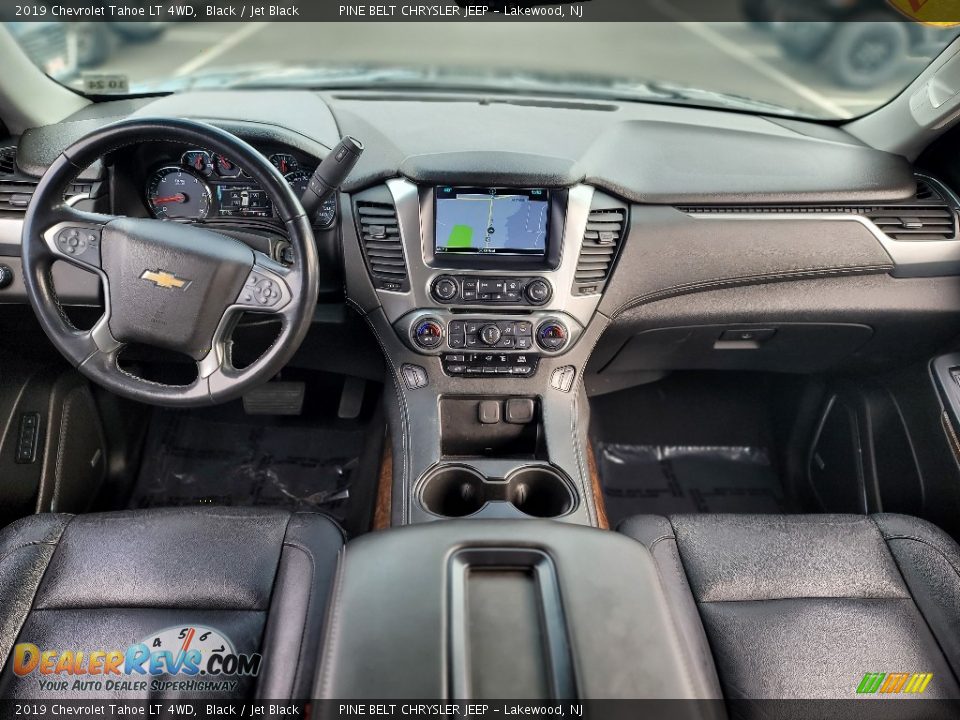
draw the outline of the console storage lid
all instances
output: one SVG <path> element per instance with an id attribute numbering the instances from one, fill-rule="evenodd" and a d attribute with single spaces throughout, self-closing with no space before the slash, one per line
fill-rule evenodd
<path id="1" fill-rule="evenodd" d="M 455 701 L 502 699 L 694 698 L 709 695 L 717 683 L 712 663 L 706 668 L 681 641 L 652 559 L 643 545 L 612 532 L 539 520 L 455 520 L 398 528 L 357 538 L 345 550 L 315 696 L 328 699 L 441 699 Z"/>

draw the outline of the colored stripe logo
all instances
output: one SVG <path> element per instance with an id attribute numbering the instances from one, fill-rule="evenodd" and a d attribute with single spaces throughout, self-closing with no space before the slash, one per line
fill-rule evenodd
<path id="1" fill-rule="evenodd" d="M 924 692 L 932 679 L 933 673 L 866 673 L 857 688 L 857 694 L 920 694 Z"/>

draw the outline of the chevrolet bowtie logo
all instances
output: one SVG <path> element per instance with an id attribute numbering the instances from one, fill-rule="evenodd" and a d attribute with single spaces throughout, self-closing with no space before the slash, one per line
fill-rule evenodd
<path id="1" fill-rule="evenodd" d="M 185 289 L 190 284 L 190 280 L 181 279 L 171 273 L 161 270 L 153 271 L 149 270 L 145 270 L 140 278 L 154 283 L 156 286 L 167 289 Z"/>

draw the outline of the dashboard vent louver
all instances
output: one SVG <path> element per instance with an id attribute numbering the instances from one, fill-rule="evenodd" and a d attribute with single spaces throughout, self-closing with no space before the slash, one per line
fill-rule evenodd
<path id="1" fill-rule="evenodd" d="M 930 241 L 949 240 L 957 237 L 957 212 L 936 187 L 922 178 L 917 178 L 917 191 L 914 199 L 889 205 L 814 205 L 778 206 L 693 206 L 677 207 L 682 212 L 693 215 L 710 214 L 842 214 L 862 216 L 875 224 L 879 230 L 892 239 L 911 241 Z"/>
<path id="2" fill-rule="evenodd" d="M 14 212 L 23 216 L 37 186 L 37 180 L 16 179 L 0 176 L 0 212 Z"/>
<path id="3" fill-rule="evenodd" d="M 590 210 L 576 269 L 574 281 L 574 293 L 580 295 L 588 295 L 600 292 L 609 276 L 625 231 L 626 221 L 626 210 L 621 208 L 607 208 Z"/>
<path id="4" fill-rule="evenodd" d="M 5 175 L 11 175 L 15 172 L 16 166 L 16 147 L 7 147 L 3 148 L 0 148 L 0 174 Z"/>
<path id="5" fill-rule="evenodd" d="M 0 149 L 0 213 L 15 213 L 19 215 L 24 215 L 39 182 L 39 179 L 33 178 L 23 174 L 17 169 L 16 162 L 17 147 L 11 146 Z M 77 180 L 69 185 L 63 199 L 69 199 L 77 196 L 92 197 L 99 184 L 94 182 Z"/>
<path id="6" fill-rule="evenodd" d="M 16 163 L 16 146 L 0 148 L 0 212 L 24 214 L 36 187 L 38 181 L 24 177 L 17 172 Z"/>
<path id="7" fill-rule="evenodd" d="M 396 212 L 392 204 L 367 201 L 357 201 L 356 208 L 363 252 L 375 286 L 379 289 L 398 291 L 404 291 L 409 289 L 406 265 Z"/>

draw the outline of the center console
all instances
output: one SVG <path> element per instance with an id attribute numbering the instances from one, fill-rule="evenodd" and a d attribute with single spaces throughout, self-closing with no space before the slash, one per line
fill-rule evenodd
<path id="1" fill-rule="evenodd" d="M 392 700 L 432 698 L 452 702 L 539 700 L 574 703 L 581 699 L 702 699 L 719 697 L 716 673 L 695 611 L 671 600 L 674 596 L 644 545 L 616 533 L 535 521 L 494 522 L 475 520 L 428 524 L 365 535 L 352 541 L 341 565 L 315 695 L 319 699 Z M 703 720 L 724 717 L 720 703 L 672 703 L 652 716 Z M 635 717 L 635 709 L 596 705 L 592 717 Z M 578 717 L 565 703 L 563 715 Z M 657 707 L 644 706 L 644 716 Z"/>
<path id="2" fill-rule="evenodd" d="M 394 452 L 392 518 L 394 526 L 453 517 L 548 517 L 579 524 L 598 524 L 592 492 L 586 438 L 588 404 L 579 379 L 590 352 L 607 319 L 595 313 L 627 229 L 628 206 L 587 186 L 539 187 L 520 182 L 494 185 L 463 183 L 417 185 L 405 179 L 394 179 L 344 199 L 344 217 L 353 215 L 356 227 L 343 227 L 348 301 L 366 317 L 382 346 L 396 380 L 387 400 Z"/>

